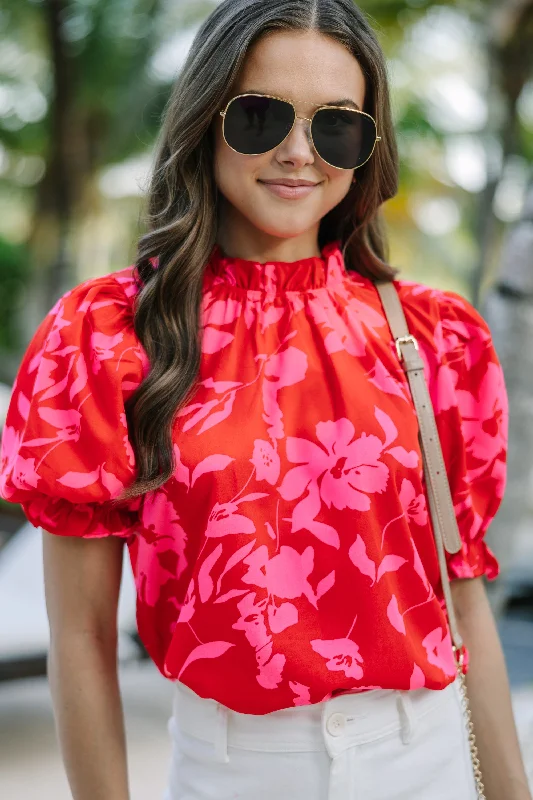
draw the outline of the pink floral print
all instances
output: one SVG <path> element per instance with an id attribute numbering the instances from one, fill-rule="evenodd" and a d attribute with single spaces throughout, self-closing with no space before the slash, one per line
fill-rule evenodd
<path id="1" fill-rule="evenodd" d="M 339 242 L 329 242 L 318 257 L 264 264 L 226 256 L 215 246 L 205 270 L 201 312 L 202 358 L 194 395 L 178 413 L 173 430 L 175 471 L 163 488 L 131 501 L 114 502 L 135 475 L 135 455 L 128 436 L 125 402 L 150 368 L 133 328 L 133 304 L 139 288 L 133 268 L 88 281 L 65 294 L 40 325 L 22 361 L 7 416 L 0 457 L 0 493 L 5 499 L 21 503 L 31 523 L 58 535 L 84 537 L 120 536 L 127 544 L 137 589 L 137 615 L 140 637 L 162 674 L 241 712 L 258 714 L 323 700 L 339 690 L 443 688 L 454 679 L 451 645 L 427 503 L 416 415 L 374 282 L 346 268 Z M 462 551 L 447 560 L 450 578 L 496 577 L 499 568 L 483 537 L 504 495 L 507 442 L 507 401 L 502 372 L 486 322 L 463 297 L 406 280 L 395 281 L 412 332 L 417 335 L 433 402 L 462 542 Z"/>

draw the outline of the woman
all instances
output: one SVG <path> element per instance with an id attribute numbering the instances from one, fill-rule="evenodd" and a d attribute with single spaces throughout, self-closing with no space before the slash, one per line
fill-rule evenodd
<path id="1" fill-rule="evenodd" d="M 22 504 L 30 521 L 44 529 L 44 560 L 51 639 L 49 673 L 61 746 L 74 800 L 124 800 L 128 797 L 125 741 L 116 667 L 116 621 L 123 543 L 127 542 L 137 586 L 139 632 L 158 669 L 175 684 L 172 763 L 166 800 L 217 798 L 468 800 L 476 796 L 424 486 L 417 420 L 374 281 L 396 277 L 386 258 L 379 206 L 396 193 L 398 166 L 383 53 L 363 14 L 348 0 L 224 0 L 204 23 L 195 40 L 166 112 L 150 193 L 150 230 L 140 241 L 136 266 L 85 283 L 63 296 L 39 328 L 22 363 L 9 412 L 3 446 L 2 496 Z M 470 659 L 468 682 L 488 800 L 531 800 L 518 747 L 503 656 L 481 580 L 495 578 L 499 567 L 482 538 L 500 503 L 505 481 L 507 406 L 501 370 L 486 323 L 468 302 L 454 294 L 396 278 L 396 288 L 424 359 L 462 540 L 462 550 L 447 560 L 453 595 Z"/>

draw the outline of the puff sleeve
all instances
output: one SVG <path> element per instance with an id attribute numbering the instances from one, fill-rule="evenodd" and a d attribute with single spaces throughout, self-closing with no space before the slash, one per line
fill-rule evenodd
<path id="1" fill-rule="evenodd" d="M 508 438 L 508 401 L 502 368 L 494 346 L 488 324 L 475 308 L 460 295 L 450 291 L 437 293 L 438 321 L 434 330 L 434 344 L 437 356 L 431 389 L 432 398 L 462 544 L 461 552 L 447 557 L 450 578 L 471 578 L 484 575 L 491 581 L 499 575 L 499 564 L 484 540 L 485 534 L 501 503 L 505 488 Z"/>
<path id="2" fill-rule="evenodd" d="M 146 369 L 145 354 L 134 334 L 132 302 L 137 289 L 130 269 L 83 283 L 64 295 L 41 323 L 24 356 L 14 385 L 2 439 L 0 470 L 0 494 L 4 499 L 21 504 L 30 522 L 56 534 L 81 537 L 117 536 L 128 539 L 134 535 L 140 506 L 139 498 L 121 503 L 113 502 L 135 477 L 135 461 L 127 430 L 124 401 L 141 382 Z"/>

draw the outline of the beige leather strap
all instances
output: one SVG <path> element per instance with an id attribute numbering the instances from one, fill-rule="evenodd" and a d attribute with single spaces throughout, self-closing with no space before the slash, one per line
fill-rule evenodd
<path id="1" fill-rule="evenodd" d="M 423 459 L 423 464 L 433 529 L 440 569 L 443 593 L 445 599 L 453 644 L 459 649 L 464 645 L 459 632 L 451 594 L 445 551 L 452 553 L 458 552 L 462 545 L 456 518 L 432 404 L 424 372 L 424 363 L 419 353 L 417 340 L 409 331 L 404 312 L 394 284 L 390 281 L 377 281 L 376 285 L 395 343 L 397 354 L 408 379 L 419 425 L 419 438 Z"/>

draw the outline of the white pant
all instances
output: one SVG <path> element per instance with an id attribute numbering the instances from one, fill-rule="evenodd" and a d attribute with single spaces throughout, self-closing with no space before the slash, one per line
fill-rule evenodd
<path id="1" fill-rule="evenodd" d="M 176 682 L 172 717 L 169 724 L 173 747 L 169 784 L 164 800 L 448 800 L 477 800 L 458 685 L 456 681 L 442 691 L 423 689 L 411 691 L 377 690 L 341 695 L 320 703 L 285 709 L 264 715 L 252 715 L 235 712 L 213 700 L 201 698 L 180 682 Z"/>

